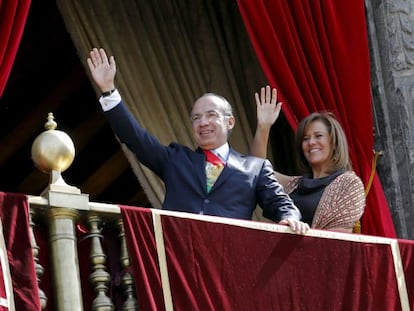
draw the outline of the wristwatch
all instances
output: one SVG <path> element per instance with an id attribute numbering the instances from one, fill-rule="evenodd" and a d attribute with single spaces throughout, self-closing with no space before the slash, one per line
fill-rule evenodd
<path id="1" fill-rule="evenodd" d="M 111 95 L 114 91 L 115 93 L 116 88 L 113 89 L 109 91 L 103 92 L 101 94 L 102 97 L 106 97 Z"/>

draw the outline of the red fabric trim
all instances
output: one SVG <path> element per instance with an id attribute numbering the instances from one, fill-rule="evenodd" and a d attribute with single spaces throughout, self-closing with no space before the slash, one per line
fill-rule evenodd
<path id="1" fill-rule="evenodd" d="M 31 245 L 31 240 L 29 218 L 28 214 L 29 206 L 28 201 L 26 196 L 21 194 L 6 193 L 0 192 L 0 215 L 3 225 L 3 233 L 8 253 L 8 257 L 12 279 L 16 310 L 41 310 L 38 286 L 36 276 L 33 252 Z"/>
<path id="2" fill-rule="evenodd" d="M 373 156 L 372 113 L 368 41 L 366 31 L 364 1 L 332 1 L 318 0 L 314 1 L 284 0 L 250 1 L 238 0 L 238 5 L 248 33 L 258 59 L 270 85 L 278 89 L 278 95 L 285 104 L 282 109 L 291 127 L 296 130 L 299 121 L 311 112 L 327 110 L 334 113 L 343 127 L 348 139 L 351 159 L 355 170 L 366 186 L 370 176 Z M 396 234 L 387 203 L 380 183 L 376 180 L 367 198 L 367 207 L 362 219 L 362 233 L 391 237 L 395 238 Z"/>
<path id="3" fill-rule="evenodd" d="M 1 262 L 0 263 L 0 298 L 5 299 L 7 299 L 7 296 L 5 284 L 5 279 L 2 273 L 4 267 L 3 266 Z"/>
<path id="4" fill-rule="evenodd" d="M 364 242 L 356 242 L 258 230 L 230 225 L 170 216 L 161 216 L 162 227 L 174 310 L 267 310 L 289 311 L 310 309 L 315 310 L 401 310 L 401 306 L 391 249 L 390 245 Z M 139 208 L 121 207 L 121 212 L 126 225 L 126 238 L 132 265 L 135 272 L 139 305 L 142 310 L 165 310 L 161 303 L 162 291 L 152 221 L 149 210 Z M 408 277 L 414 273 L 413 242 L 401 240 L 400 245 L 405 272 Z M 413 282 L 409 281 L 407 286 L 411 301 Z"/>
<path id="5" fill-rule="evenodd" d="M 135 276 L 137 296 L 139 310 L 158 311 L 165 310 L 164 305 L 164 301 L 161 284 L 161 279 L 154 233 L 153 228 L 151 211 L 149 209 L 124 206 L 120 206 L 124 227 L 127 245 Z"/>
<path id="6" fill-rule="evenodd" d="M 178 310 L 283 310 L 304 310 L 311 306 L 316 310 L 400 310 L 399 297 L 390 247 L 388 245 L 360 244 L 345 241 L 329 240 L 253 230 L 243 228 L 162 216 L 165 244 L 168 256 L 168 262 L 174 307 Z"/>
<path id="7" fill-rule="evenodd" d="M 404 240 L 399 240 L 399 246 L 401 257 L 403 267 L 405 275 L 405 279 L 410 306 L 410 310 L 414 310 L 414 277 L 413 279 L 414 273 L 414 241 Z"/>

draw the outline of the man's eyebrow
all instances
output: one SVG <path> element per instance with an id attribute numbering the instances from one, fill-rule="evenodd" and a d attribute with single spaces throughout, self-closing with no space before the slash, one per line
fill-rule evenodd
<path id="1" fill-rule="evenodd" d="M 200 115 L 206 113 L 212 113 L 210 112 L 220 113 L 220 111 L 215 109 L 211 109 L 213 110 L 208 110 L 204 112 L 200 113 L 195 113 L 191 114 L 191 116 Z"/>

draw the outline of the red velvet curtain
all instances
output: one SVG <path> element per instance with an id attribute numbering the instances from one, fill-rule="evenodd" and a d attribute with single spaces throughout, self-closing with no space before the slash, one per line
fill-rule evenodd
<path id="1" fill-rule="evenodd" d="M 31 0 L 0 0 L 0 97 L 1 97 L 7 82 L 20 42 L 23 32 L 30 6 Z"/>
<path id="2" fill-rule="evenodd" d="M 328 110 L 334 113 L 344 128 L 349 142 L 350 154 L 354 169 L 366 186 L 370 178 L 373 158 L 373 135 L 372 106 L 370 92 L 370 75 L 368 41 L 366 30 L 364 4 L 364 0 L 346 1 L 318 0 L 307 1 L 295 0 L 262 0 L 258 1 L 238 0 L 238 5 L 253 46 L 270 85 L 277 88 L 284 104 L 283 111 L 291 127 L 296 130 L 299 121 L 312 112 Z M 376 174 L 371 189 L 367 196 L 367 205 L 362 221 L 362 233 L 390 237 L 397 237 L 383 190 Z"/>
<path id="3" fill-rule="evenodd" d="M 0 214 L 3 224 L 3 233 L 8 251 L 9 263 L 12 276 L 16 310 L 41 310 L 40 302 L 30 236 L 28 218 L 28 202 L 25 195 L 0 193 Z M 0 98 L 4 90 L 16 56 L 23 33 L 31 2 L 31 0 L 0 0 Z"/>

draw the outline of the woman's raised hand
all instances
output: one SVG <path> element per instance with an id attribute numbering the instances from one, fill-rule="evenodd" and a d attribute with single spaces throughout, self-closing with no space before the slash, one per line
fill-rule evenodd
<path id="1" fill-rule="evenodd" d="M 267 87 L 262 87 L 260 91 L 260 96 L 256 91 L 255 96 L 257 111 L 257 121 L 258 127 L 271 127 L 277 119 L 280 113 L 282 105 L 282 102 L 277 102 L 277 92 L 276 88 L 271 89 L 269 85 L 265 86 Z"/>

